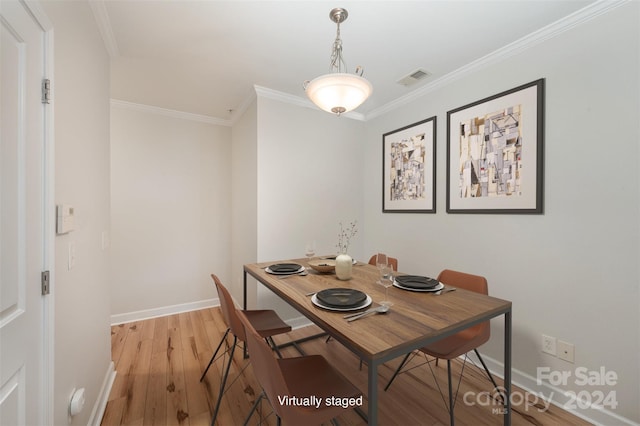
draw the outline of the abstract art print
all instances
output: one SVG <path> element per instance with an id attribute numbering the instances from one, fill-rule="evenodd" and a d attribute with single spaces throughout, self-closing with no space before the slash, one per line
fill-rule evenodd
<path id="1" fill-rule="evenodd" d="M 447 213 L 519 213 L 542 214 L 543 187 L 544 80 L 541 79 L 448 112 L 447 117 Z"/>
<path id="2" fill-rule="evenodd" d="M 383 212 L 430 213 L 435 213 L 435 156 L 436 116 L 424 120 L 384 134 L 383 143 Z"/>

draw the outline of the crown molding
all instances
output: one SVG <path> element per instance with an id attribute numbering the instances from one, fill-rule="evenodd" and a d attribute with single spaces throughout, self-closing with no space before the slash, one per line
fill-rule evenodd
<path id="1" fill-rule="evenodd" d="M 366 121 L 392 111 L 453 82 L 493 64 L 498 63 L 578 26 L 632 1 L 633 0 L 597 0 L 597 1 L 559 20 L 521 38 L 476 60 L 461 67 L 409 93 L 365 114 L 354 112 L 350 112 L 342 116 L 362 121 Z M 303 98 L 255 85 L 256 95 L 304 107 L 318 109 L 315 105 Z"/>
<path id="2" fill-rule="evenodd" d="M 232 121 L 209 116 L 196 114 L 153 106 L 134 103 L 126 101 L 114 99 L 110 99 L 110 103 L 112 107 L 115 107 L 160 115 L 168 117 L 199 122 L 216 125 L 225 126 L 232 126 Z"/>
<path id="3" fill-rule="evenodd" d="M 254 89 L 257 96 L 275 100 L 303 107 L 311 108 L 314 106 L 310 102 L 305 99 L 298 96 L 289 94 L 261 86 L 257 85 L 254 85 Z"/>
<path id="4" fill-rule="evenodd" d="M 379 116 L 396 109 L 426 95 L 438 89 L 488 66 L 502 61 L 559 35 L 573 28 L 609 12 L 631 1 L 631 0 L 599 0 L 566 17 L 521 38 L 449 73 L 418 89 L 384 105 L 366 114 L 365 121 Z"/>
<path id="5" fill-rule="evenodd" d="M 257 96 L 275 100 L 282 102 L 291 104 L 320 111 L 320 109 L 308 99 L 267 88 L 258 85 L 254 85 Z M 351 119 L 362 121 L 365 121 L 365 116 L 363 114 L 352 111 L 341 115 L 340 117 L 345 117 Z"/>
<path id="6" fill-rule="evenodd" d="M 104 0 L 90 0 L 88 2 L 93 14 L 106 49 L 111 58 L 115 58 L 120 55 L 118 47 L 112 28 Z"/>

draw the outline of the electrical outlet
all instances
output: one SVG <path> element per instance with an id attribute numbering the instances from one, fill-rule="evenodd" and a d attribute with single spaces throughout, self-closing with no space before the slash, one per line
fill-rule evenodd
<path id="1" fill-rule="evenodd" d="M 542 335 L 542 351 L 546 353 L 551 355 L 556 356 L 556 338 L 554 337 L 549 336 L 545 335 Z"/>
<path id="2" fill-rule="evenodd" d="M 575 348 L 573 344 L 559 340 L 557 343 L 557 354 L 559 358 L 568 362 L 574 363 L 575 353 Z"/>

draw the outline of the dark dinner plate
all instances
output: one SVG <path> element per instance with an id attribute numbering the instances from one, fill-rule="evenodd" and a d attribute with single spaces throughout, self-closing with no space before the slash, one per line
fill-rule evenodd
<path id="1" fill-rule="evenodd" d="M 366 294 L 358 290 L 346 288 L 333 288 L 320 291 L 316 295 L 317 300 L 325 306 L 339 308 L 348 308 L 360 305 L 366 300 L 367 296 Z"/>
<path id="2" fill-rule="evenodd" d="M 272 272 L 278 274 L 282 274 L 299 272 L 302 266 L 298 264 L 294 263 L 282 263 L 280 264 L 274 264 L 269 266 L 268 269 Z"/>
<path id="3" fill-rule="evenodd" d="M 395 277 L 395 279 L 401 286 L 409 288 L 420 289 L 430 289 L 435 287 L 440 283 L 435 279 L 431 278 L 422 276 L 410 275 L 400 275 Z"/>

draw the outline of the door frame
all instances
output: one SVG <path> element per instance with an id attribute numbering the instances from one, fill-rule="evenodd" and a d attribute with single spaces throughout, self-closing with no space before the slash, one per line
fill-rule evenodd
<path id="1" fill-rule="evenodd" d="M 50 291 L 48 296 L 42 297 L 43 326 L 42 331 L 42 346 L 43 350 L 41 362 L 42 374 L 41 380 L 42 410 L 41 416 L 42 424 L 54 424 L 54 385 L 55 353 L 54 349 L 55 311 L 55 234 L 56 219 L 55 200 L 55 159 L 54 126 L 55 84 L 54 75 L 54 36 L 53 25 L 38 0 L 20 0 L 43 31 L 43 41 L 45 53 L 43 76 L 51 81 L 50 101 L 48 105 L 43 104 L 43 115 L 44 119 L 43 128 L 43 204 L 44 208 L 43 217 L 43 260 L 42 271 L 48 270 L 50 274 Z"/>

